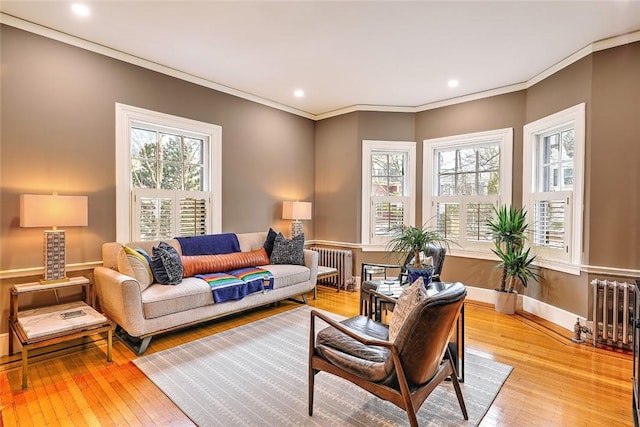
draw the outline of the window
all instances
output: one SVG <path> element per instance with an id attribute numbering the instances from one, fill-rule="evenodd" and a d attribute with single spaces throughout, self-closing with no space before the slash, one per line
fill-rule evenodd
<path id="1" fill-rule="evenodd" d="M 123 105 L 116 103 L 117 139 L 117 241 L 152 240 L 219 232 L 221 228 L 220 214 L 221 210 L 221 128 L 218 126 Z"/>
<path id="2" fill-rule="evenodd" d="M 509 128 L 500 130 L 426 140 L 424 142 L 424 175 L 423 222 L 437 228 L 443 235 L 457 243 L 451 248 L 453 253 L 465 253 L 472 256 L 489 257 L 488 248 L 492 240 L 485 224 L 492 214 L 492 207 L 502 202 L 509 203 L 511 199 L 511 191 L 513 130 Z"/>
<path id="3" fill-rule="evenodd" d="M 369 247 L 368 250 L 377 250 L 389 240 L 393 229 L 403 225 L 412 225 L 414 218 L 413 207 L 415 203 L 415 142 L 385 141 L 365 141 L 363 143 L 363 163 L 362 234 L 362 241 L 364 245 L 377 245 L 378 247 Z"/>
<path id="4" fill-rule="evenodd" d="M 584 103 L 526 125 L 524 129 L 523 190 L 523 204 L 528 207 L 529 220 L 531 225 L 531 242 L 538 257 L 540 265 L 550 268 L 575 274 L 579 274 L 582 246 L 582 206 L 584 175 L 585 119 L 585 105 Z"/>

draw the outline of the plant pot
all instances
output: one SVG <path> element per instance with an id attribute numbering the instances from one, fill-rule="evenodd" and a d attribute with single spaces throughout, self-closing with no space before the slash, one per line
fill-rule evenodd
<path id="1" fill-rule="evenodd" d="M 423 279 L 424 285 L 426 287 L 431 283 L 431 279 L 434 271 L 434 266 L 426 266 L 421 268 L 417 268 L 413 266 L 407 265 L 405 267 L 407 272 L 408 280 L 410 284 L 414 282 L 420 277 L 424 278 Z"/>
<path id="2" fill-rule="evenodd" d="M 516 306 L 518 293 L 516 292 L 502 292 L 498 290 L 494 290 L 494 299 L 495 311 L 506 314 L 514 314 Z"/>

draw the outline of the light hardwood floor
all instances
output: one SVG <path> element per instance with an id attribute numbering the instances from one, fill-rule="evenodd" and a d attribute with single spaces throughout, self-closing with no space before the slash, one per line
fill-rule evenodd
<path id="1" fill-rule="evenodd" d="M 491 306 L 469 301 L 466 306 L 466 347 L 468 351 L 511 365 L 514 369 L 480 426 L 632 426 L 631 397 L 632 356 L 628 354 L 571 343 L 568 332 L 559 330 L 541 320 L 518 314 L 513 316 L 496 314 Z M 0 358 L 0 426 L 112 425 L 117 426 L 191 426 L 190 420 L 130 362 L 137 357 L 118 341 L 114 341 L 112 364 L 106 363 L 106 340 L 98 338 L 88 342 L 50 348 L 30 359 L 29 388 L 22 392 L 18 356 Z M 275 307 L 264 308 L 153 338 L 147 353 L 155 352 L 297 307 L 298 303 L 286 301 Z M 319 287 L 317 301 L 309 300 L 310 305 L 347 316 L 358 313 L 358 294 Z"/>

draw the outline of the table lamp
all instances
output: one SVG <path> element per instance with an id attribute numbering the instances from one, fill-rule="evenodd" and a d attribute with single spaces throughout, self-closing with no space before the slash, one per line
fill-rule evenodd
<path id="1" fill-rule="evenodd" d="M 56 227 L 77 226 L 88 226 L 88 201 L 86 196 L 33 195 L 24 193 L 20 198 L 20 227 L 52 227 L 52 230 L 44 230 L 44 279 L 40 279 L 42 283 L 55 283 L 67 281 L 66 273 L 65 232 Z"/>
<path id="2" fill-rule="evenodd" d="M 291 224 L 291 238 L 303 233 L 302 232 L 302 225 L 301 220 L 311 220 L 312 202 L 287 201 L 283 201 L 283 210 L 282 219 L 289 219 L 293 220 Z"/>

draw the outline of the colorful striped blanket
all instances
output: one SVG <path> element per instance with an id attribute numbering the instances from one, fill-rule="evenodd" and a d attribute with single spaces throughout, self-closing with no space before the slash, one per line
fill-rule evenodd
<path id="1" fill-rule="evenodd" d="M 226 272 L 202 274 L 194 275 L 197 277 L 206 281 L 210 286 L 212 290 L 215 303 L 241 299 L 247 295 L 256 292 L 273 289 L 274 276 L 267 270 L 257 267 L 248 267 Z"/>

